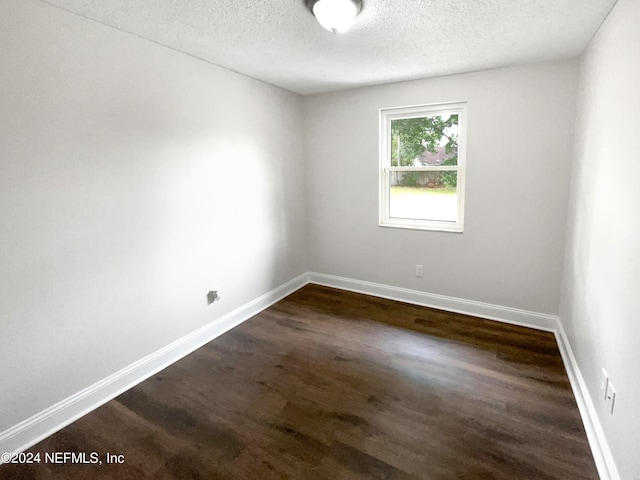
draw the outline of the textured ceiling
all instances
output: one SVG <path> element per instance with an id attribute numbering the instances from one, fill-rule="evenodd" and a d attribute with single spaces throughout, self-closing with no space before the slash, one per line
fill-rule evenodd
<path id="1" fill-rule="evenodd" d="M 42 0 L 47 3 L 196 57 L 301 94 L 310 94 L 384 83 L 480 70 L 533 62 L 555 60 L 579 56 L 617 0 L 364 0 L 364 7 L 351 31 L 342 35 L 335 35 L 323 29 L 307 9 L 303 0 Z"/>

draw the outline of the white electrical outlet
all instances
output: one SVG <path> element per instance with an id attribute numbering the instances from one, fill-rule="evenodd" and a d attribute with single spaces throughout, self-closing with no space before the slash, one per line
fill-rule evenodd
<path id="1" fill-rule="evenodd" d="M 415 273 L 416 277 L 423 277 L 423 265 L 416 265 L 415 269 Z"/>
<path id="2" fill-rule="evenodd" d="M 614 410 L 615 403 L 616 397 L 616 392 L 611 382 L 609 381 L 608 380 L 607 384 L 605 400 L 609 406 L 610 413 L 613 414 Z"/>

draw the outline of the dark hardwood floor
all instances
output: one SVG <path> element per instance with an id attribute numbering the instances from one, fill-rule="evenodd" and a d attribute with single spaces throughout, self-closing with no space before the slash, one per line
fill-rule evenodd
<path id="1" fill-rule="evenodd" d="M 309 285 L 30 449 L 32 453 L 71 452 L 99 453 L 103 465 L 48 464 L 0 466 L 1 479 L 328 479 L 418 479 L 439 480 L 460 479 L 549 480 L 598 479 L 597 471 L 553 334 L 332 289 Z M 124 463 L 105 463 L 105 452 L 122 455 Z"/>

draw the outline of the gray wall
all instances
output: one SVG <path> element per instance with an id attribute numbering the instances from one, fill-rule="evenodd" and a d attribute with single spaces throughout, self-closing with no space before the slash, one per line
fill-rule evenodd
<path id="1" fill-rule="evenodd" d="M 640 478 L 640 334 L 640 187 L 640 54 L 640 3 L 636 0 L 620 0 L 584 54 L 581 64 L 575 154 L 568 223 L 564 274 L 562 287 L 561 320 L 617 464 L 622 480 Z M 599 387 L 600 370 L 606 368 L 617 393 L 614 415 L 609 414 Z"/>
<path id="2" fill-rule="evenodd" d="M 309 192 L 308 210 L 310 269 L 318 272 L 544 313 L 557 314 L 558 307 L 575 108 L 577 61 L 542 64 L 374 87 L 304 98 L 306 178 Z M 378 109 L 388 107 L 447 102 L 468 101 L 468 133 L 465 228 L 462 234 L 383 228 L 378 226 Z M 415 278 L 415 264 L 425 265 L 424 278 Z"/>
<path id="3" fill-rule="evenodd" d="M 0 294 L 0 431 L 100 380 L 306 271 L 305 229 L 300 97 L 288 92 L 208 64 L 33 0 L 0 1 Z M 207 307 L 204 295 L 211 287 L 220 287 L 223 301 Z"/>

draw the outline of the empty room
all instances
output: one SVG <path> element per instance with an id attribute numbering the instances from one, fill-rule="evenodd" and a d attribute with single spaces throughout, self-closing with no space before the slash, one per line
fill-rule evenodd
<path id="1" fill-rule="evenodd" d="M 640 0 L 192 0 L 0 0 L 0 479 L 357 479 L 640 480 L 640 134 Z"/>

